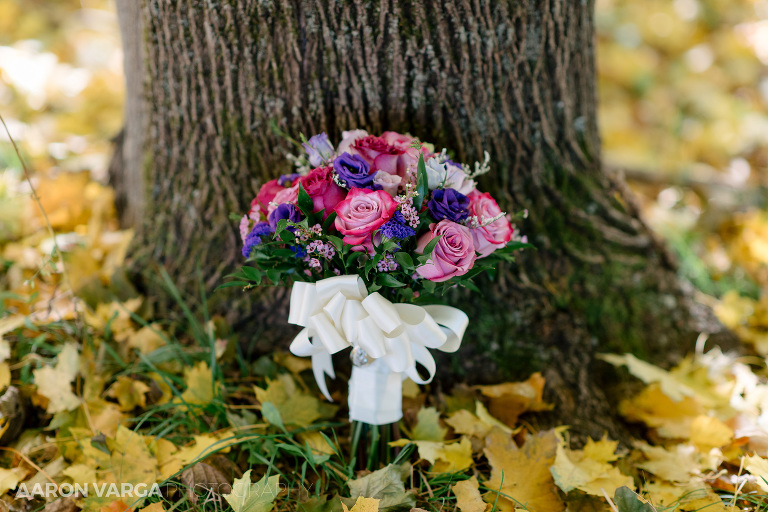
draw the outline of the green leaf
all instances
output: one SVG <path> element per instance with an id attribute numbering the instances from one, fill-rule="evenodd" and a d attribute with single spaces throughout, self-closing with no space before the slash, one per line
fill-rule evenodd
<path id="1" fill-rule="evenodd" d="M 405 252 L 398 252 L 394 255 L 396 260 L 404 270 L 411 270 L 414 266 L 413 260 L 409 254 Z"/>
<path id="2" fill-rule="evenodd" d="M 292 232 L 287 229 L 278 232 L 278 236 L 282 242 L 292 242 L 294 241 L 296 237 L 295 236 Z"/>
<path id="3" fill-rule="evenodd" d="M 375 281 L 380 285 L 392 288 L 397 288 L 406 286 L 406 284 L 398 280 L 390 274 L 384 273 L 379 273 Z"/>
<path id="4" fill-rule="evenodd" d="M 414 206 L 418 212 L 420 210 L 428 192 L 428 179 L 423 154 L 420 150 L 419 155 L 419 159 L 417 167 L 417 185 L 416 190 L 419 194 L 414 197 Z"/>
<path id="5" fill-rule="evenodd" d="M 622 486 L 615 491 L 614 498 L 614 502 L 620 512 L 652 512 L 655 510 L 649 503 L 641 501 L 637 494 L 626 486 Z"/>
<path id="6" fill-rule="evenodd" d="M 216 289 L 217 290 L 232 287 L 246 287 L 253 283 L 251 283 L 244 281 L 230 281 L 218 286 Z"/>
<path id="7" fill-rule="evenodd" d="M 263 274 L 260 269 L 248 266 L 244 266 L 246 267 L 242 267 L 242 271 L 246 278 L 256 283 L 256 285 L 260 285 L 262 281 L 262 276 Z"/>
<path id="8" fill-rule="evenodd" d="M 436 283 L 432 281 L 426 280 L 422 280 L 422 285 L 425 291 L 429 293 L 434 293 L 436 287 Z"/>
<path id="9" fill-rule="evenodd" d="M 356 251 L 351 253 L 346 257 L 345 264 L 346 267 L 350 267 L 354 262 L 365 254 L 364 252 L 360 251 Z"/>
<path id="10" fill-rule="evenodd" d="M 351 507 L 358 497 L 371 497 L 381 500 L 379 504 L 380 510 L 385 509 L 393 510 L 398 509 L 408 510 L 416 504 L 416 495 L 411 492 L 407 492 L 403 483 L 407 474 L 399 465 L 391 464 L 360 478 L 346 482 L 350 491 L 350 498 L 341 498 L 349 501 L 346 506 Z"/>
<path id="11" fill-rule="evenodd" d="M 337 251 L 341 251 L 343 246 L 343 241 L 341 238 L 331 235 L 327 235 L 327 239 L 333 244 Z"/>
<path id="12" fill-rule="evenodd" d="M 265 476 L 255 484 L 251 483 L 251 471 L 250 469 L 244 473 L 242 478 L 234 480 L 231 494 L 224 494 L 224 498 L 232 508 L 234 512 L 268 512 L 272 510 L 274 501 L 280 491 L 279 475 L 274 475 L 269 477 Z"/>
<path id="13" fill-rule="evenodd" d="M 267 276 L 270 280 L 272 283 L 276 285 L 280 283 L 281 273 L 280 271 L 273 269 L 267 269 L 266 272 Z"/>
<path id="14" fill-rule="evenodd" d="M 365 279 L 368 279 L 369 275 L 370 272 L 375 265 L 375 264 L 372 259 L 368 259 L 365 264 L 364 267 L 364 273 Z"/>
<path id="15" fill-rule="evenodd" d="M 279 410 L 276 405 L 271 402 L 266 402 L 262 404 L 262 408 L 261 410 L 263 418 L 271 425 L 278 426 L 281 430 L 285 430 L 285 429 L 281 414 Z"/>
<path id="16" fill-rule="evenodd" d="M 462 280 L 459 284 L 463 287 L 464 287 L 472 291 L 480 293 L 480 289 L 478 288 L 476 284 L 471 281 L 467 280 L 463 281 Z"/>
<path id="17" fill-rule="evenodd" d="M 298 204 L 299 208 L 306 218 L 312 215 L 314 208 L 314 204 L 308 193 L 304 190 L 303 185 L 299 181 Z"/>
<path id="18" fill-rule="evenodd" d="M 377 252 L 391 252 L 399 248 L 397 242 L 390 239 L 385 238 L 380 245 L 376 247 Z"/>
<path id="19" fill-rule="evenodd" d="M 335 211 L 332 211 L 325 220 L 322 225 L 322 231 L 327 233 L 330 228 L 330 227 L 334 225 L 337 214 Z"/>
<path id="20" fill-rule="evenodd" d="M 433 251 L 435 247 L 439 241 L 442 236 L 443 235 L 439 235 L 439 236 L 434 237 L 425 247 L 423 251 L 423 255 L 429 257 L 431 257 Z"/>

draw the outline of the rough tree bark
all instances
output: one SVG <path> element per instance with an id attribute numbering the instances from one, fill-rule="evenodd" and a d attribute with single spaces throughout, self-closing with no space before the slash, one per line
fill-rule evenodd
<path id="1" fill-rule="evenodd" d="M 375 134 L 387 130 L 407 132 L 455 151 L 458 161 L 473 162 L 489 151 L 494 170 L 482 183 L 510 212 L 527 208 L 530 217 L 520 228 L 537 248 L 522 254 L 517 265 L 501 269 L 495 282 L 484 282 L 482 296 L 451 298 L 471 315 L 472 333 L 458 356 L 446 360 L 456 373 L 473 382 L 525 376 L 543 369 L 560 420 L 568 421 L 579 435 L 623 434 L 601 376 L 608 369 L 592 357 L 599 351 L 630 351 L 658 362 L 668 362 L 691 348 L 699 331 L 720 331 L 710 312 L 692 300 L 692 291 L 679 281 L 673 261 L 645 224 L 622 184 L 609 178 L 601 169 L 596 112 L 593 0 L 352 0 L 348 1 L 144 0 L 148 123 L 147 210 L 133 253 L 138 269 L 149 260 L 165 266 L 182 289 L 194 294 L 198 266 L 209 289 L 240 264 L 238 233 L 228 214 L 244 211 L 262 182 L 286 171 L 287 143 L 270 130 L 270 122 L 289 134 L 327 132 L 337 141 L 343 129 L 364 128 Z M 285 316 L 264 313 L 265 305 L 255 309 L 280 326 Z M 228 310 L 237 316 L 249 311 L 247 306 Z"/>

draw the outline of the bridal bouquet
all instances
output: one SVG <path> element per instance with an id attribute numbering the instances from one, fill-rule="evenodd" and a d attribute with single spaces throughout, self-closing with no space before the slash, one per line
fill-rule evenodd
<path id="1" fill-rule="evenodd" d="M 407 377 L 421 384 L 431 381 L 437 366 L 428 349 L 456 351 L 469 321 L 466 314 L 455 308 L 435 304 L 443 293 L 456 285 L 478 290 L 472 279 L 482 272 L 494 272 L 499 260 L 513 261 L 512 252 L 526 245 L 516 234 L 509 215 L 502 211 L 493 197 L 476 189 L 476 177 L 489 171 L 489 155 L 473 168 L 453 162 L 444 149 L 441 153 L 409 136 L 389 131 L 375 137 L 362 130 L 344 131 L 342 141 L 335 147 L 324 132 L 302 142 L 306 155 L 290 156 L 296 171 L 264 184 L 240 222 L 243 256 L 249 260 L 228 286 L 247 286 L 293 284 L 288 322 L 306 327 L 290 344 L 293 354 L 312 357 L 314 374 L 322 393 L 330 400 L 324 375 L 334 376 L 331 355 L 350 347 L 354 366 L 350 382 L 349 406 L 351 419 L 378 426 L 401 419 L 402 381 Z M 428 372 L 425 378 L 417 371 L 417 362 Z"/>

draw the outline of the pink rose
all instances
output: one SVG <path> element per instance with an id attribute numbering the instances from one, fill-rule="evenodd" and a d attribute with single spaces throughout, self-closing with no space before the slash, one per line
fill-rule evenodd
<path id="1" fill-rule="evenodd" d="M 278 184 L 278 179 L 267 181 L 262 187 L 261 187 L 256 197 L 252 202 L 249 214 L 254 213 L 256 208 L 258 208 L 262 214 L 266 215 L 268 213 L 269 203 L 272 202 L 277 193 L 285 189 L 284 187 Z"/>
<path id="2" fill-rule="evenodd" d="M 267 215 L 271 214 L 280 204 L 289 203 L 297 205 L 298 201 L 298 181 L 291 188 L 283 188 L 276 194 L 274 196 L 267 209 Z"/>
<path id="3" fill-rule="evenodd" d="M 338 146 L 336 153 L 337 155 L 341 155 L 345 152 L 352 153 L 351 148 L 352 144 L 358 139 L 365 137 L 369 135 L 367 131 L 358 129 L 359 130 L 343 131 L 342 134 L 342 140 Z"/>
<path id="4" fill-rule="evenodd" d="M 445 281 L 453 277 L 466 274 L 473 266 L 476 259 L 475 249 L 470 231 L 467 227 L 445 219 L 436 224 L 430 224 L 430 233 L 425 233 L 417 242 L 417 252 L 423 252 L 428 243 L 437 236 L 442 235 L 437 243 L 431 256 L 427 263 L 416 268 L 416 272 L 421 276 L 431 281 L 438 282 Z"/>
<path id="5" fill-rule="evenodd" d="M 335 226 L 339 232 L 345 235 L 344 242 L 350 245 L 359 245 L 374 231 L 391 218 L 397 208 L 397 204 L 391 196 L 383 191 L 373 191 L 365 189 L 352 188 L 346 198 L 337 205 L 335 209 L 337 216 L 335 222 Z"/>
<path id="6" fill-rule="evenodd" d="M 507 217 L 502 217 L 497 220 L 485 226 L 471 229 L 475 249 L 482 255 L 479 257 L 486 257 L 509 242 L 513 234 L 514 230 Z M 484 193 L 474 190 L 468 196 L 470 200 L 470 216 L 476 216 L 479 223 L 497 216 L 503 212 L 489 193 Z"/>
<path id="7" fill-rule="evenodd" d="M 314 213 L 325 209 L 324 219 L 332 212 L 339 202 L 343 200 L 347 194 L 346 190 L 338 186 L 333 180 L 333 168 L 330 166 L 315 168 L 299 180 L 304 189 L 313 201 L 314 208 L 313 209 Z"/>

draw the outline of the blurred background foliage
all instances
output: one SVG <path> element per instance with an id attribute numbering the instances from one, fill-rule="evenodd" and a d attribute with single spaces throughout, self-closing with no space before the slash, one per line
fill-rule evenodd
<path id="1" fill-rule="evenodd" d="M 596 14 L 600 108 L 599 113 L 606 170 L 624 174 L 637 193 L 647 220 L 670 242 L 681 263 L 681 272 L 692 280 L 731 325 L 754 332 L 768 332 L 767 299 L 759 300 L 768 286 L 768 218 L 765 193 L 768 186 L 768 0 L 597 0 Z M 88 255 L 88 271 L 104 263 L 104 257 L 117 264 L 122 256 L 112 254 L 116 243 L 121 249 L 130 233 L 117 235 L 111 191 L 105 185 L 112 140 L 122 127 L 123 84 L 120 39 L 113 0 L 0 0 L 0 110 L 33 170 L 54 228 L 64 237 L 64 246 Z M 0 259 L 3 284 L 20 294 L 47 261 L 51 245 L 33 206 L 19 164 L 4 133 L 0 133 Z"/>

